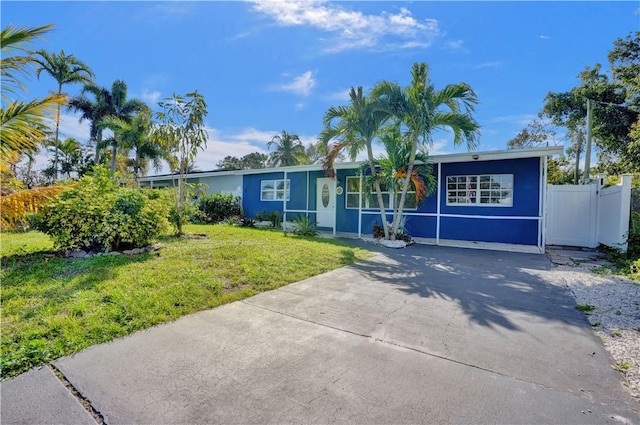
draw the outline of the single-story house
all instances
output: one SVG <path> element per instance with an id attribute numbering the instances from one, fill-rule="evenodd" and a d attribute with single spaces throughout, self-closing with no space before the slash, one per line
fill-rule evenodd
<path id="1" fill-rule="evenodd" d="M 430 156 L 438 189 L 417 207 L 414 202 L 407 202 L 405 230 L 419 243 L 513 250 L 529 252 L 544 252 L 545 228 L 547 157 L 562 153 L 562 147 L 461 153 Z M 380 224 L 381 219 L 375 198 L 362 193 L 362 177 L 356 173 L 361 163 L 337 163 L 335 177 L 326 177 L 321 165 L 305 165 L 265 169 L 199 172 L 188 174 L 188 181 L 208 185 L 210 193 L 231 193 L 240 197 L 245 215 L 251 217 L 262 211 L 270 212 L 276 210 L 281 212 L 285 221 L 299 215 L 306 215 L 316 222 L 319 229 L 339 236 L 370 237 L 374 223 Z M 160 187 L 172 186 L 174 177 L 170 175 L 141 177 L 141 186 Z M 394 194 L 383 193 L 387 203 Z M 393 212 L 389 209 L 388 221 Z"/>

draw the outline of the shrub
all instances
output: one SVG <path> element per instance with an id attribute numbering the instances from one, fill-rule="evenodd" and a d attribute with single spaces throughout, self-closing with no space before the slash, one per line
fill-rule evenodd
<path id="1" fill-rule="evenodd" d="M 240 198 L 236 197 L 231 194 L 225 194 L 215 193 L 202 196 L 198 207 L 202 213 L 205 221 L 213 223 L 221 222 L 230 217 L 241 216 L 242 214 Z"/>
<path id="2" fill-rule="evenodd" d="M 56 248 L 62 250 L 108 251 L 145 246 L 167 228 L 167 209 L 165 201 L 150 190 L 120 188 L 116 179 L 110 176 L 105 169 L 97 168 L 92 176 L 84 176 L 75 187 L 65 190 L 52 202 L 46 205 L 32 220 L 34 227 L 52 237 Z"/>
<path id="3" fill-rule="evenodd" d="M 270 212 L 265 211 L 261 211 L 255 214 L 254 219 L 257 222 L 269 221 L 272 222 L 273 228 L 279 228 L 282 221 L 282 214 L 279 210 L 274 210 Z"/>
<path id="4" fill-rule="evenodd" d="M 294 234 L 307 237 L 313 237 L 318 235 L 317 225 L 306 216 L 300 216 L 293 219 L 294 230 Z"/>

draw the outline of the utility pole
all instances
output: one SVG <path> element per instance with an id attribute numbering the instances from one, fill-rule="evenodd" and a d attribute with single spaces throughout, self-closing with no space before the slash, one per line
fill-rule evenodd
<path id="1" fill-rule="evenodd" d="M 576 157 L 576 161 L 574 173 L 574 185 L 577 185 L 579 181 L 579 170 L 580 168 L 579 163 L 580 159 L 583 140 L 582 130 L 577 130 L 574 134 L 576 141 L 575 145 L 576 145 L 575 155 Z"/>
<path id="2" fill-rule="evenodd" d="M 591 104 L 591 100 L 587 98 L 587 143 L 585 153 L 585 167 L 583 177 L 583 184 L 589 184 L 589 176 L 590 162 L 592 139 L 592 132 L 593 110 Z"/>

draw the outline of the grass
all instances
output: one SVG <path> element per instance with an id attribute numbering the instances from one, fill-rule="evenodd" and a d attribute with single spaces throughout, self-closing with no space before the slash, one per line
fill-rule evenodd
<path id="1" fill-rule="evenodd" d="M 588 304 L 580 304 L 575 306 L 575 308 L 580 311 L 581 311 L 587 315 L 591 314 L 596 308 L 595 306 Z"/>
<path id="2" fill-rule="evenodd" d="M 191 225 L 186 227 L 186 233 L 206 234 L 208 238 L 198 239 L 165 237 L 161 239 L 164 249 L 135 256 L 103 256 L 84 259 L 68 259 L 49 255 L 53 247 L 47 236 L 36 232 L 17 234 L 1 234 L 0 246 L 2 291 L 1 352 L 1 377 L 6 378 L 95 344 L 105 342 L 198 311 L 241 299 L 325 272 L 369 257 L 371 253 L 332 240 L 303 238 L 270 231 L 221 225 Z"/>

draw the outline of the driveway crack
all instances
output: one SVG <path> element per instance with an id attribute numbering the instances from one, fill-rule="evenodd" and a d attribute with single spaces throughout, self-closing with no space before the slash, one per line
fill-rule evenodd
<path id="1" fill-rule="evenodd" d="M 103 415 L 92 405 L 90 400 L 81 394 L 79 390 L 68 380 L 61 370 L 51 363 L 46 365 L 65 387 L 76 399 L 81 406 L 88 412 L 98 425 L 108 425 Z"/>

